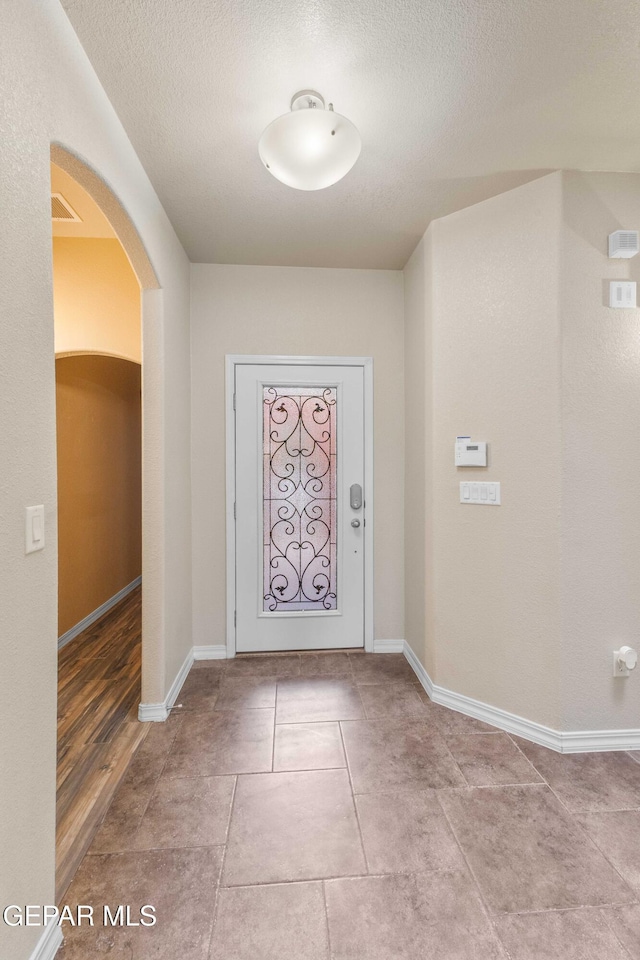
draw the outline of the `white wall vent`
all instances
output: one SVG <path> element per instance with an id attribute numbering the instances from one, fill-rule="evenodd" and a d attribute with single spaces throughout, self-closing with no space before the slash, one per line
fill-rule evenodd
<path id="1" fill-rule="evenodd" d="M 51 195 L 51 208 L 53 221 L 73 222 L 82 222 L 81 218 L 73 209 L 65 198 L 60 193 L 55 193 Z"/>
<path id="2" fill-rule="evenodd" d="M 630 258 L 636 255 L 640 249 L 639 232 L 630 230 L 619 230 L 610 234 L 608 238 L 608 254 L 610 258 Z"/>

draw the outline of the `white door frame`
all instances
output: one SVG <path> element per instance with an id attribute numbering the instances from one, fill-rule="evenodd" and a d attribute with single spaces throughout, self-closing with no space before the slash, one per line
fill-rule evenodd
<path id="1" fill-rule="evenodd" d="M 234 512 L 235 492 L 236 439 L 234 402 L 236 365 L 342 366 L 361 367 L 363 371 L 364 385 L 364 496 L 366 504 L 366 535 L 364 539 L 364 647 L 366 652 L 374 652 L 374 572 L 373 567 L 374 497 L 373 442 L 374 432 L 373 409 L 373 357 L 342 357 L 226 355 L 225 360 L 226 386 L 226 570 L 227 587 L 226 592 L 227 658 L 233 658 L 236 654 L 236 629 L 235 622 L 236 600 L 236 537 Z"/>

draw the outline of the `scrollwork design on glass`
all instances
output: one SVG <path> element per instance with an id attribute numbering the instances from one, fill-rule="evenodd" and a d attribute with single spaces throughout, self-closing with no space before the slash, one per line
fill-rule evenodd
<path id="1" fill-rule="evenodd" d="M 336 573 L 337 551 L 336 508 L 337 453 L 336 440 L 336 388 L 289 388 L 264 387 L 263 456 L 264 570 L 264 611 L 324 611 L 337 609 Z"/>

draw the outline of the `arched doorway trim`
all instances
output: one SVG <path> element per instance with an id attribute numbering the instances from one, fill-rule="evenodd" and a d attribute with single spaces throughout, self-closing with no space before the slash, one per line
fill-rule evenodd
<path id="1" fill-rule="evenodd" d="M 99 177 L 97 173 L 71 152 L 60 144 L 54 142 L 51 146 L 51 161 L 75 179 L 92 198 L 100 208 L 110 222 L 128 257 L 142 289 L 157 289 L 160 285 L 154 267 L 137 230 L 123 206 L 107 184 Z"/>
<path id="2" fill-rule="evenodd" d="M 161 703 L 165 696 L 164 591 L 165 559 L 164 432 L 164 311 L 163 294 L 157 274 L 137 229 L 119 199 L 97 173 L 68 148 L 59 143 L 52 143 L 50 160 L 75 179 L 92 198 L 110 222 L 128 258 L 141 286 L 142 372 L 142 573 L 143 590 L 142 613 L 142 703 Z"/>

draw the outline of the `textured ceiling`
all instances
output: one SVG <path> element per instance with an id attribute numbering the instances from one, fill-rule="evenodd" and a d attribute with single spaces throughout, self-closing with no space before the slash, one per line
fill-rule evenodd
<path id="1" fill-rule="evenodd" d="M 640 4 L 632 0 L 324 0 L 148 0 L 65 0 L 63 4 L 192 261 L 202 262 L 396 268 L 403 266 L 429 221 L 558 168 L 640 171 Z M 363 140 L 362 156 L 346 178 L 330 189 L 309 193 L 292 190 L 272 178 L 258 160 L 257 143 L 264 126 L 287 109 L 293 93 L 314 88 L 358 126 Z"/>

